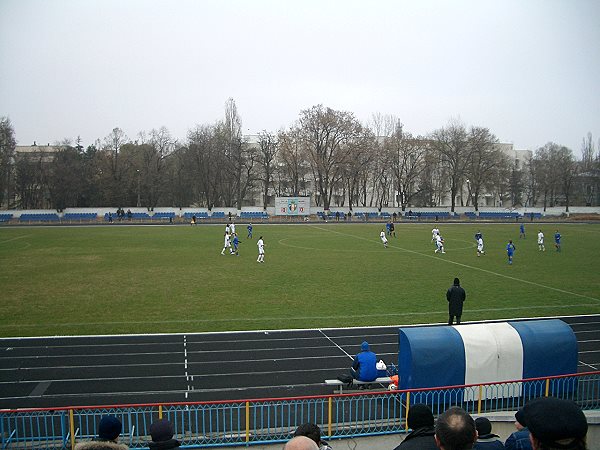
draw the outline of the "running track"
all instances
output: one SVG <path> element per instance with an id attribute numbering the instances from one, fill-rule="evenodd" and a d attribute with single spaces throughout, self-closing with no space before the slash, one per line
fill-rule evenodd
<path id="1" fill-rule="evenodd" d="M 138 403 L 222 400 L 326 394 L 333 392 L 332 388 L 323 385 L 323 381 L 346 371 L 351 363 L 351 356 L 359 352 L 361 342 L 366 339 L 378 356 L 388 363 L 397 361 L 397 327 L 358 328 L 190 334 L 39 338 L 0 338 L 0 408 L 49 407 Z M 573 328 L 579 344 L 578 372 L 600 370 L 600 315 L 561 318 Z"/>

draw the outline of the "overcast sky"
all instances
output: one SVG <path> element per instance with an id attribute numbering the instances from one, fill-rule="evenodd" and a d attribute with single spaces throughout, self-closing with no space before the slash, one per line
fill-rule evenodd
<path id="1" fill-rule="evenodd" d="M 167 126 L 173 136 L 185 141 L 188 130 L 198 124 L 211 124 L 224 116 L 224 104 L 230 96 L 236 101 L 246 135 L 289 127 L 298 119 L 300 111 L 317 104 L 352 112 L 364 123 L 375 113 L 396 115 L 412 134 L 426 134 L 447 124 L 451 118 L 460 118 L 465 125 L 487 126 L 502 142 L 513 142 L 517 149 L 535 149 L 551 141 L 570 147 L 579 156 L 583 137 L 592 131 L 596 145 L 600 136 L 600 1 L 596 0 L 420 0 L 392 1 L 263 0 L 217 1 L 99 0 L 0 0 L 0 116 L 10 116 L 19 145 L 51 143 L 80 135 L 86 146 L 120 126 L 131 139 L 143 130 Z"/>

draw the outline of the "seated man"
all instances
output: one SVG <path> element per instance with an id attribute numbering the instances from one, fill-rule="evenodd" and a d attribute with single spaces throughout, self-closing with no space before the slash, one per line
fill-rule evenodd
<path id="1" fill-rule="evenodd" d="M 377 377 L 377 371 L 376 367 L 377 359 L 376 354 L 370 350 L 369 345 L 367 341 L 363 341 L 361 345 L 361 352 L 355 356 L 351 369 L 353 377 L 358 380 L 367 382 L 374 381 Z"/>
<path id="2" fill-rule="evenodd" d="M 480 417 L 474 420 L 478 436 L 477 440 L 473 448 L 475 450 L 503 450 L 505 447 L 498 435 L 492 433 L 492 423 L 485 417 Z"/>
<path id="3" fill-rule="evenodd" d="M 438 450 L 435 440 L 434 416 L 431 409 L 426 404 L 416 404 L 409 407 L 407 418 L 408 427 L 412 430 L 404 439 L 401 444 L 393 450 Z"/>
<path id="4" fill-rule="evenodd" d="M 75 446 L 75 450 L 126 450 L 128 449 L 127 445 L 118 443 L 118 438 L 122 430 L 122 423 L 114 416 L 107 415 L 101 418 L 98 428 L 98 436 L 94 440 L 85 442 L 77 443 Z"/>

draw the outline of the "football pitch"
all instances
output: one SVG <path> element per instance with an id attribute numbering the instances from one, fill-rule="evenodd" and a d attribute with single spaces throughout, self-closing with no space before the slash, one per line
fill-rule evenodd
<path id="1" fill-rule="evenodd" d="M 446 290 L 458 276 L 467 293 L 462 321 L 600 313 L 600 225 L 578 224 L 526 224 L 527 239 L 519 239 L 519 224 L 439 223 L 446 245 L 446 254 L 435 254 L 430 232 L 434 224 L 396 224 L 396 238 L 390 237 L 387 250 L 378 238 L 384 223 L 342 224 L 315 222 L 295 225 L 254 224 L 254 239 L 246 239 L 246 223 L 236 225 L 241 242 L 239 256 L 221 255 L 225 225 L 159 226 L 1 227 L 0 233 L 0 336 L 33 336 L 216 331 L 397 325 L 447 322 Z M 474 234 L 480 229 L 485 240 L 485 255 L 477 258 Z M 265 264 L 256 263 L 258 236 L 265 238 Z M 517 245 L 513 265 L 508 265 L 505 247 L 510 238 Z M 540 228 L 546 235 L 546 252 L 538 251 L 537 233 Z M 562 253 L 555 252 L 553 236 L 557 228 L 562 235 Z"/>

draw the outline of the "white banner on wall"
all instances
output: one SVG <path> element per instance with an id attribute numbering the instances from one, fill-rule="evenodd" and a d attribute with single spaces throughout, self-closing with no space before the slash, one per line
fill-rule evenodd
<path id="1" fill-rule="evenodd" d="M 301 215 L 310 215 L 310 197 L 275 197 L 275 215 L 286 215 L 290 216 Z"/>

